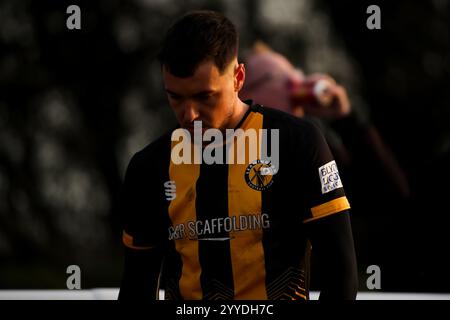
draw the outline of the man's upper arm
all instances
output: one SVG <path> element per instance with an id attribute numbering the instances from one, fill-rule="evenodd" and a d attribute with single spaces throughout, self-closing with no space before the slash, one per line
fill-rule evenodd
<path id="1" fill-rule="evenodd" d="M 121 217 L 123 229 L 122 241 L 125 246 L 131 249 L 139 250 L 154 248 L 162 245 L 165 239 L 165 222 L 161 204 L 161 190 L 158 185 L 157 172 L 152 172 L 153 168 L 149 159 L 138 153 L 136 153 L 129 163 L 123 184 L 121 202 Z"/>
<path id="2" fill-rule="evenodd" d="M 350 209 L 350 205 L 345 194 L 342 182 L 339 173 L 337 165 L 325 139 L 323 135 L 315 125 L 307 122 L 305 124 L 300 145 L 298 148 L 299 152 L 298 157 L 302 163 L 303 172 L 302 176 L 305 199 L 305 210 L 302 217 L 303 223 L 308 223 L 312 221 L 318 220 L 342 211 Z"/>
<path id="3" fill-rule="evenodd" d="M 136 300 L 155 299 L 157 295 L 158 279 L 164 254 L 164 234 L 165 226 L 164 215 L 162 211 L 160 191 L 157 184 L 159 180 L 156 173 L 152 171 L 151 161 L 138 152 L 133 157 L 128 166 L 123 185 L 121 203 L 121 214 L 123 229 L 122 241 L 125 246 L 125 259 L 123 277 L 119 295 L 119 300 Z"/>

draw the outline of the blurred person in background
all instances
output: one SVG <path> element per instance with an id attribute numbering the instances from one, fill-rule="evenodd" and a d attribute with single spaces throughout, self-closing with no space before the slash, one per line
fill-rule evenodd
<path id="1" fill-rule="evenodd" d="M 402 198 L 406 199 L 409 195 L 409 184 L 403 171 L 396 161 L 395 157 L 386 146 L 377 129 L 361 111 L 351 104 L 346 88 L 329 75 L 317 73 L 306 75 L 299 69 L 293 66 L 285 56 L 272 50 L 267 44 L 258 40 L 247 54 L 245 59 L 247 74 L 247 79 L 240 93 L 241 99 L 251 99 L 263 105 L 270 106 L 299 117 L 305 118 L 321 128 L 333 153 L 341 167 L 350 168 L 353 163 L 352 156 L 361 151 L 361 146 L 369 147 L 381 165 L 386 176 L 395 192 Z M 355 144 L 347 139 L 344 144 L 343 137 L 349 136 L 355 141 L 357 136 L 364 139 Z"/>

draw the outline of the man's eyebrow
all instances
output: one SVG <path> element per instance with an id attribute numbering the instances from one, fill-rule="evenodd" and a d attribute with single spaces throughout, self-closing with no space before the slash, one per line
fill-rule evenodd
<path id="1" fill-rule="evenodd" d="M 195 96 L 206 95 L 211 94 L 217 92 L 213 90 L 203 90 L 205 91 L 201 91 L 193 95 Z"/>
<path id="2" fill-rule="evenodd" d="M 176 93 L 166 88 L 165 87 L 165 91 L 170 94 L 174 95 L 178 95 L 178 96 L 180 95 Z"/>
<path id="3" fill-rule="evenodd" d="M 198 92 L 193 95 L 194 96 L 198 96 L 212 94 L 216 92 L 215 90 L 205 90 Z M 181 96 L 181 95 L 170 90 L 166 88 L 165 91 L 170 94 L 174 95 Z"/>

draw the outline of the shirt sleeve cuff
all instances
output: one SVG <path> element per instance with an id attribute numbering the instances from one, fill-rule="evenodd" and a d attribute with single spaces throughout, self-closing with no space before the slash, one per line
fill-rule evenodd
<path id="1" fill-rule="evenodd" d="M 312 217 L 307 219 L 303 221 L 304 223 L 319 219 L 342 211 L 345 210 L 350 209 L 350 205 L 347 198 L 343 196 L 327 202 L 317 206 L 311 208 Z"/>
<path id="2" fill-rule="evenodd" d="M 134 241 L 133 237 L 124 231 L 123 230 L 122 240 L 124 245 L 129 248 L 134 249 L 140 250 L 147 249 L 151 249 L 155 247 L 156 246 L 138 246 L 134 245 Z"/>

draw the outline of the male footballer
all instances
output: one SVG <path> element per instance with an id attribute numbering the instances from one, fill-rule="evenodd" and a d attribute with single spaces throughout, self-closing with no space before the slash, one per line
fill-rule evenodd
<path id="1" fill-rule="evenodd" d="M 357 289 L 357 272 L 354 246 L 349 215 L 350 208 L 335 161 L 320 131 L 308 122 L 272 108 L 255 104 L 251 100 L 241 101 L 237 96 L 245 81 L 245 66 L 238 62 L 238 36 L 234 25 L 220 13 L 209 11 L 194 11 L 185 15 L 174 23 L 166 33 L 159 55 L 164 86 L 170 104 L 180 125 L 132 156 L 125 177 L 122 202 L 123 238 L 126 252 L 123 278 L 119 296 L 121 300 L 157 300 L 159 289 L 165 289 L 165 299 L 204 300 L 224 299 L 231 300 L 307 300 L 309 267 L 305 257 L 310 242 L 318 261 L 318 269 L 313 271 L 319 280 L 320 300 L 355 300 Z M 159 288 L 161 276 L 165 287 Z"/>

